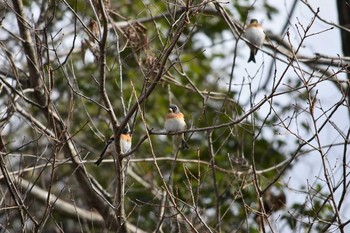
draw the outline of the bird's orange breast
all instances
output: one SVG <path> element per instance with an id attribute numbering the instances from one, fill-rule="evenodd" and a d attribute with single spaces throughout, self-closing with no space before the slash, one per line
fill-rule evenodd
<path id="1" fill-rule="evenodd" d="M 184 115 L 181 113 L 171 113 L 167 114 L 166 118 L 169 119 L 179 119 L 184 118 Z"/>
<path id="2" fill-rule="evenodd" d="M 131 140 L 131 138 L 129 134 L 121 134 L 120 138 L 123 140 L 126 140 L 124 141 L 130 142 Z"/>

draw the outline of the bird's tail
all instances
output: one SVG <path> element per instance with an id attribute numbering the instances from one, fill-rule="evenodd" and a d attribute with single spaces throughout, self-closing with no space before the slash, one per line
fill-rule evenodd
<path id="1" fill-rule="evenodd" d="M 100 155 L 99 159 L 93 164 L 96 164 L 98 166 L 106 156 L 105 154 L 109 145 L 114 142 L 114 138 L 110 138 L 104 148 Z"/>
<path id="2" fill-rule="evenodd" d="M 181 145 L 180 149 L 182 150 L 189 149 L 189 146 L 183 138 L 181 141 Z"/>
<path id="3" fill-rule="evenodd" d="M 98 167 L 100 165 L 104 158 L 103 157 L 102 155 L 94 164 L 96 164 Z"/>
<path id="4" fill-rule="evenodd" d="M 255 63 L 256 63 L 255 56 L 255 55 L 257 51 L 258 50 L 252 49 L 250 51 L 250 56 L 248 60 L 248 64 L 251 60 L 252 61 Z"/>

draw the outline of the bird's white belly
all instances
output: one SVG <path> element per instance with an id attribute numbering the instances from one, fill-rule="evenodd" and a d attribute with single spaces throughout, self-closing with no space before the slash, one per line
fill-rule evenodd
<path id="1" fill-rule="evenodd" d="M 131 143 L 129 142 L 123 141 L 125 140 L 120 140 L 120 143 L 121 153 L 124 154 L 130 151 L 131 147 Z M 113 141 L 108 147 L 106 151 L 106 154 L 111 155 L 116 155 L 116 151 L 115 142 Z"/>
<path id="2" fill-rule="evenodd" d="M 131 143 L 123 140 L 120 141 L 121 153 L 124 154 L 130 151 L 131 147 Z"/>
<path id="3" fill-rule="evenodd" d="M 265 36 L 263 29 L 259 28 L 250 28 L 252 29 L 247 29 L 245 33 L 245 36 L 250 42 L 258 47 L 259 47 L 263 44 Z"/>
<path id="4" fill-rule="evenodd" d="M 186 124 L 185 122 L 178 119 L 170 119 L 166 120 L 165 124 L 165 128 L 167 132 L 174 132 L 181 131 L 185 130 L 186 126 Z"/>

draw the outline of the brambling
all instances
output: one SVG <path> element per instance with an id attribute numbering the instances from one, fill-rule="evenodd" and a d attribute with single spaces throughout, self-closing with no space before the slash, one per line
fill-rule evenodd
<path id="1" fill-rule="evenodd" d="M 104 159 L 107 157 L 112 156 L 116 154 L 116 149 L 114 141 L 114 135 L 112 135 L 106 144 L 106 145 L 99 157 L 99 159 L 94 163 L 98 166 L 102 161 Z M 122 133 L 120 136 L 120 142 L 121 154 L 124 154 L 130 151 L 131 147 L 131 132 L 127 126 L 122 132 Z"/>
<path id="2" fill-rule="evenodd" d="M 170 111 L 166 116 L 165 126 L 165 130 L 169 133 L 172 132 L 176 132 L 186 130 L 187 127 L 184 119 L 184 115 L 180 112 L 179 108 L 175 105 L 170 105 L 169 107 L 169 111 Z M 181 145 L 180 149 L 182 150 L 184 149 L 188 149 L 189 147 L 184 138 L 184 133 L 183 132 L 180 136 L 181 138 Z"/>
<path id="3" fill-rule="evenodd" d="M 256 19 L 252 19 L 246 29 L 244 36 L 251 44 L 248 44 L 248 45 L 250 49 L 250 56 L 248 62 L 252 61 L 255 63 L 256 63 L 255 56 L 257 54 L 258 50 L 262 45 L 265 39 L 265 34 L 262 27 L 258 22 Z"/>

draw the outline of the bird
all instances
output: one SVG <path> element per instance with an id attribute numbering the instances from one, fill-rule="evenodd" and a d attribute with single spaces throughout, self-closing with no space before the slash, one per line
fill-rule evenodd
<path id="1" fill-rule="evenodd" d="M 104 159 L 107 157 L 112 156 L 116 154 L 116 151 L 114 139 L 115 139 L 113 134 L 107 142 L 106 145 L 103 150 L 99 157 L 99 158 L 95 163 L 98 167 L 102 161 Z M 120 136 L 120 142 L 121 154 L 124 154 L 130 151 L 131 147 L 131 138 L 132 134 L 128 127 L 127 127 L 125 128 L 124 128 Z"/>
<path id="2" fill-rule="evenodd" d="M 255 56 L 257 54 L 258 50 L 262 45 L 265 39 L 265 34 L 263 29 L 261 25 L 259 24 L 257 19 L 252 19 L 246 29 L 244 36 L 250 43 L 248 45 L 250 49 L 250 56 L 248 60 L 248 64 L 251 60 L 252 61 L 255 63 L 256 63 Z"/>
<path id="3" fill-rule="evenodd" d="M 172 104 L 169 107 L 169 112 L 166 116 L 165 127 L 166 132 L 171 133 L 173 133 L 186 130 L 187 128 L 183 113 L 181 113 L 179 109 L 176 105 Z M 181 133 L 180 138 L 181 136 L 181 145 L 180 149 L 182 150 L 184 149 L 188 149 L 189 147 L 184 138 L 184 133 Z"/>

